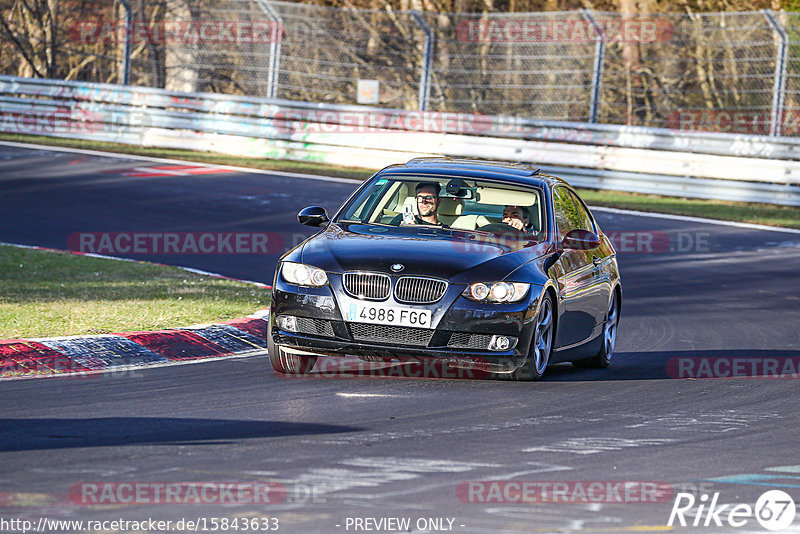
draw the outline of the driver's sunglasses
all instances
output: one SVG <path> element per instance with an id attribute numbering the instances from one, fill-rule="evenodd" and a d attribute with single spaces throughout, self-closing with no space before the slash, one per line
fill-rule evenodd
<path id="1" fill-rule="evenodd" d="M 417 195 L 416 198 L 417 202 L 422 203 L 428 203 L 432 204 L 435 203 L 437 197 L 429 195 Z"/>

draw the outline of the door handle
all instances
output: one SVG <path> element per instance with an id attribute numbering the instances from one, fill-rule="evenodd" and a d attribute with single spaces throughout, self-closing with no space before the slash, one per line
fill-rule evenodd
<path id="1" fill-rule="evenodd" d="M 602 264 L 603 259 L 598 257 L 593 257 L 592 263 L 596 268 L 601 262 Z"/>

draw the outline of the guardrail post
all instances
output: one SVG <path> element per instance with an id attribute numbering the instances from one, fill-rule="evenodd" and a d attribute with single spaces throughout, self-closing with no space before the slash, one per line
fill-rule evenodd
<path id="1" fill-rule="evenodd" d="M 605 36 L 603 31 L 590 10 L 584 8 L 580 10 L 582 15 L 593 27 L 597 35 L 595 46 L 590 98 L 589 115 L 589 123 L 596 123 L 598 118 L 598 110 L 602 81 L 604 61 L 606 47 Z"/>
<path id="2" fill-rule="evenodd" d="M 131 48 L 131 42 L 133 38 L 133 12 L 130 3 L 126 0 L 118 0 L 126 12 L 125 19 L 126 28 L 125 31 L 125 38 L 123 46 L 123 61 L 121 81 L 121 85 L 129 85 L 130 81 L 130 70 L 131 66 L 130 62 Z"/>
<path id="3" fill-rule="evenodd" d="M 259 7 L 270 17 L 271 21 L 274 25 L 271 31 L 270 54 L 268 66 L 267 91 L 266 97 L 272 99 L 276 98 L 279 79 L 280 58 L 281 50 L 281 43 L 284 31 L 282 19 L 278 13 L 272 6 L 268 0 L 257 0 Z"/>
<path id="4" fill-rule="evenodd" d="M 428 108 L 431 80 L 431 71 L 433 52 L 434 35 L 432 30 L 422 17 L 420 13 L 415 10 L 408 11 L 425 35 L 423 49 L 423 58 L 419 84 L 418 111 L 426 111 Z"/>
<path id="5" fill-rule="evenodd" d="M 781 133 L 781 125 L 783 112 L 785 93 L 786 67 L 786 60 L 788 53 L 788 35 L 784 28 L 775 16 L 775 13 L 771 10 L 763 9 L 761 11 L 774 31 L 780 39 L 780 44 L 777 54 L 773 90 L 772 112 L 770 128 L 770 136 L 779 136 Z"/>

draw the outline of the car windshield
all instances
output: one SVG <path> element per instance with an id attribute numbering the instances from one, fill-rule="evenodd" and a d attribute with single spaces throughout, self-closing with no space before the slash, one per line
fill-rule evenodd
<path id="1" fill-rule="evenodd" d="M 394 226 L 433 225 L 460 230 L 497 233 L 517 230 L 531 236 L 545 231 L 542 205 L 542 191 L 538 188 L 511 185 L 477 179 L 447 178 L 424 176 L 394 176 L 385 174 L 373 178 L 341 212 L 337 222 L 354 222 Z"/>

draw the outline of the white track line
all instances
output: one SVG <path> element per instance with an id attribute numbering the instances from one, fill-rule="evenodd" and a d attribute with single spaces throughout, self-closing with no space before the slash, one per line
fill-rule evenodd
<path id="1" fill-rule="evenodd" d="M 667 219 L 689 222 L 694 222 L 706 224 L 711 224 L 736 227 L 750 229 L 798 234 L 800 234 L 800 229 L 789 228 L 748 223 L 698 217 L 659 213 L 655 212 L 647 212 L 614 208 L 591 206 L 592 211 L 600 211 L 625 215 Z"/>
<path id="2" fill-rule="evenodd" d="M 366 398 L 389 397 L 395 397 L 399 395 L 391 394 L 365 393 L 349 393 L 337 392 L 336 395 L 345 398 Z"/>
<path id="3" fill-rule="evenodd" d="M 40 150 L 48 150 L 122 159 L 133 159 L 145 161 L 170 163 L 183 165 L 190 164 L 196 164 L 202 166 L 256 174 L 274 175 L 353 184 L 360 180 L 291 172 L 256 169 L 245 167 L 233 166 L 164 158 L 81 149 L 4 141 L 0 141 L 0 146 L 7 146 Z M 796 234 L 800 234 L 800 229 L 796 229 L 706 218 L 630 210 L 592 206 L 592 210 L 636 216 L 666 219 L 743 228 Z"/>
<path id="4" fill-rule="evenodd" d="M 160 163 L 166 163 L 183 165 L 190 164 L 212 168 L 216 168 L 245 173 L 274 175 L 325 181 L 348 183 L 360 183 L 362 180 L 283 171 L 258 169 L 245 167 L 166 158 L 130 154 L 118 153 L 76 148 L 13 142 L 0 140 L 0 145 L 21 148 L 81 154 L 94 156 L 145 161 Z"/>

